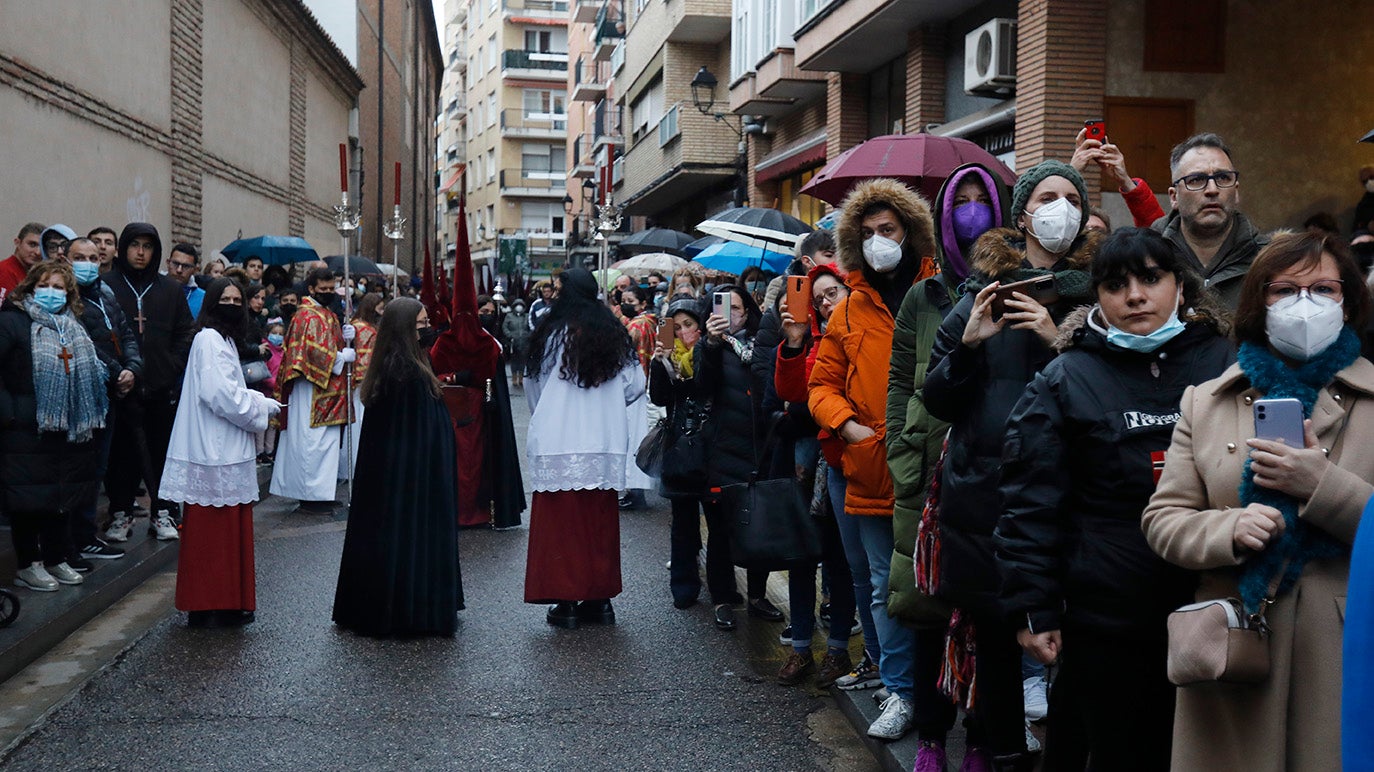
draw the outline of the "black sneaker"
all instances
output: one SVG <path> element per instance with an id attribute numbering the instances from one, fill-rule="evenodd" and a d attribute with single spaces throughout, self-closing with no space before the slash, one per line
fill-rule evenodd
<path id="1" fill-rule="evenodd" d="M 776 622 L 784 620 L 784 614 L 766 598 L 751 599 L 748 603 L 748 615 L 769 621 Z"/>
<path id="2" fill-rule="evenodd" d="M 793 627 L 789 624 L 783 629 L 779 635 L 779 644 L 786 647 L 790 647 L 793 642 Z"/>
<path id="3" fill-rule="evenodd" d="M 84 558 L 78 557 L 74 558 L 69 558 L 65 561 L 69 567 L 81 574 L 89 573 L 93 568 L 93 564 Z"/>
<path id="4" fill-rule="evenodd" d="M 97 538 L 91 544 L 80 549 L 80 558 L 93 559 L 101 559 L 110 560 L 123 558 L 125 554 L 124 550 L 112 546 Z"/>

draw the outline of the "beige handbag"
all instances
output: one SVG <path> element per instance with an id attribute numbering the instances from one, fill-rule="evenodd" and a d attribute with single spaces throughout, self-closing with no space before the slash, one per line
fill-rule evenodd
<path id="1" fill-rule="evenodd" d="M 1247 616 L 1240 601 L 1234 598 L 1198 602 L 1179 608 L 1168 616 L 1168 649 L 1167 672 L 1170 681 L 1178 686 L 1217 681 L 1236 683 L 1260 683 L 1268 677 L 1270 667 L 1269 630 L 1264 618 L 1264 610 L 1272 601 L 1272 597 L 1263 601 L 1259 614 Z"/>

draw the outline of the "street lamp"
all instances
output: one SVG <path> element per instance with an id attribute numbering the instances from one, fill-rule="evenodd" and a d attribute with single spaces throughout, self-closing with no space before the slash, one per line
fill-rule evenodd
<path id="1" fill-rule="evenodd" d="M 738 177 L 733 204 L 741 207 L 747 200 L 747 135 L 763 133 L 763 126 L 755 121 L 741 115 L 739 128 L 727 120 L 729 114 L 711 112 L 714 105 L 714 91 L 719 81 L 706 67 L 701 66 L 690 83 L 694 106 L 704 115 L 709 115 L 719 122 L 723 122 L 733 130 L 739 139 L 737 149 L 736 165 Z"/>

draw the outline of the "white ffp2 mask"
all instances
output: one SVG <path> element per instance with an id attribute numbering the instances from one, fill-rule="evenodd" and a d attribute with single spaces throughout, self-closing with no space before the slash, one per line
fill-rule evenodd
<path id="1" fill-rule="evenodd" d="M 1030 215 L 1033 226 L 1031 234 L 1047 252 L 1058 255 L 1067 251 L 1078 234 L 1082 215 L 1080 208 L 1065 198 L 1060 198 L 1043 205 Z"/>
<path id="2" fill-rule="evenodd" d="M 1305 362 L 1322 353 L 1338 338 L 1344 325 L 1344 312 L 1342 303 L 1333 299 L 1313 297 L 1306 290 L 1297 295 L 1282 299 L 1269 306 L 1266 315 L 1266 331 L 1270 345 L 1281 354 L 1292 359 Z"/>
<path id="3" fill-rule="evenodd" d="M 895 269 L 902 259 L 902 244 L 882 236 L 875 234 L 863 241 L 863 254 L 866 262 L 876 271 L 880 273 L 885 273 Z"/>

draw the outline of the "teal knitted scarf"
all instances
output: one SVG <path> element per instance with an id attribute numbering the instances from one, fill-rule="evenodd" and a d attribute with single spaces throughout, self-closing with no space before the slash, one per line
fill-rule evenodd
<path id="1" fill-rule="evenodd" d="M 1347 549 L 1331 536 L 1318 529 L 1310 527 L 1298 517 L 1300 501 L 1289 495 L 1257 485 L 1249 457 L 1245 462 L 1239 492 L 1241 504 L 1259 503 L 1274 507 L 1283 514 L 1286 526 L 1282 534 L 1263 551 L 1246 562 L 1240 570 L 1239 591 L 1246 610 L 1257 613 L 1276 574 L 1287 563 L 1276 594 L 1282 594 L 1292 588 L 1308 561 L 1337 556 Z M 1310 417 L 1320 391 L 1331 383 L 1336 375 L 1360 357 L 1361 347 L 1358 335 L 1347 326 L 1332 345 L 1312 359 L 1292 368 L 1265 347 L 1249 342 L 1241 344 L 1237 359 L 1251 386 L 1268 398 L 1297 398 L 1302 404 L 1305 417 Z"/>
<path id="2" fill-rule="evenodd" d="M 32 298 L 25 298 L 23 305 L 31 320 L 32 369 L 39 431 L 65 432 L 68 442 L 79 443 L 90 441 L 95 429 L 103 428 L 108 410 L 107 369 L 99 359 L 88 335 L 69 309 L 57 314 L 50 313 L 37 305 Z"/>

